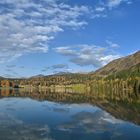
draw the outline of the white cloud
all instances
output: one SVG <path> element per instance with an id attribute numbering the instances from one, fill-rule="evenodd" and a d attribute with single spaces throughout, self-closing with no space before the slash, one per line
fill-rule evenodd
<path id="1" fill-rule="evenodd" d="M 55 48 L 56 52 L 57 52 L 63 55 L 68 56 L 73 56 L 77 54 L 77 52 L 76 51 L 71 49 L 71 47 L 67 46 L 65 47 L 61 47 Z"/>
<path id="2" fill-rule="evenodd" d="M 112 55 L 108 55 L 100 58 L 99 60 L 103 62 L 102 63 L 103 66 L 112 61 L 118 58 L 120 58 L 120 55 L 116 54 L 117 55 L 110 54 Z"/>
<path id="3" fill-rule="evenodd" d="M 130 4 L 131 2 L 131 0 L 108 0 L 107 6 L 110 8 L 113 8 L 118 6 L 123 3 Z"/>
<path id="4" fill-rule="evenodd" d="M 90 45 L 83 44 L 79 45 L 71 46 L 60 47 L 56 48 L 56 52 L 58 52 L 60 54 L 68 57 L 70 62 L 71 62 L 77 65 L 82 66 L 86 66 L 91 65 L 95 67 L 93 68 L 98 68 L 103 66 L 110 62 L 111 61 L 120 57 L 120 55 L 116 53 L 113 53 L 113 47 L 112 49 L 109 45 L 109 47 L 103 47 L 95 45 Z"/>
<path id="5" fill-rule="evenodd" d="M 133 4 L 131 3 L 135 0 L 101 0 L 103 1 L 99 1 L 99 3 L 95 6 L 93 18 L 95 18 L 99 17 L 97 18 L 102 17 L 107 17 L 108 13 L 109 12 L 115 8 L 120 6 L 122 4 Z"/>
<path id="6" fill-rule="evenodd" d="M 1 48 L 0 55 L 0 63 L 10 61 L 26 53 L 41 52 L 47 53 L 48 49 L 48 45 L 51 40 L 55 38 L 56 33 L 63 32 L 65 27 L 68 27 L 73 29 L 81 27 L 87 24 L 87 22 L 83 20 L 82 19 L 81 17 L 89 14 L 90 13 L 90 9 L 86 6 L 71 6 L 67 4 L 62 3 L 58 0 L 43 0 L 39 1 L 31 0 L 1 0 L 0 3 L 0 50 Z"/>
<path id="7" fill-rule="evenodd" d="M 53 69 L 68 69 L 68 65 L 66 64 L 57 64 L 50 67 Z"/>
<path id="8" fill-rule="evenodd" d="M 108 3 L 108 5 L 110 8 L 115 7 L 119 5 L 120 5 L 123 0 L 109 0 Z"/>
<path id="9" fill-rule="evenodd" d="M 109 46 L 110 47 L 116 49 L 114 48 L 119 48 L 121 46 L 119 44 L 115 43 L 111 42 L 113 41 L 106 40 L 106 42 Z"/>
<path id="10" fill-rule="evenodd" d="M 113 10 L 113 9 L 118 7 L 122 4 L 133 4 L 131 3 L 135 0 L 102 0 L 98 2 L 95 6 L 92 13 L 92 17 L 93 19 L 98 18 L 105 18 L 109 15 L 107 14 Z"/>
<path id="11" fill-rule="evenodd" d="M 105 9 L 105 7 L 97 7 L 94 9 L 98 12 L 103 12 Z"/>
<path id="12" fill-rule="evenodd" d="M 130 4 L 132 2 L 129 0 L 111 0 L 103 1 L 95 6 L 95 9 L 88 6 L 82 5 L 81 6 L 75 5 L 73 6 L 59 0 L 42 0 L 38 1 L 34 0 L 0 0 L 0 57 L 0 63 L 10 61 L 27 53 L 42 52 L 46 53 L 48 50 L 50 41 L 54 39 L 57 33 L 65 31 L 66 26 L 68 28 L 75 29 L 80 28 L 88 24 L 84 17 L 88 15 L 88 16 L 92 14 L 92 18 L 107 17 L 107 11 L 113 8 L 118 6 L 122 3 Z M 59 48 L 58 52 L 62 53 L 62 50 L 65 55 L 75 55 L 75 50 L 67 49 L 63 48 Z M 89 59 L 86 55 L 82 55 L 78 57 L 79 59 L 84 58 Z M 112 44 L 112 46 L 117 47 L 117 44 Z M 89 64 L 85 60 L 85 64 Z M 79 63 L 78 59 L 76 63 Z M 73 61 L 75 60 L 70 60 Z"/>

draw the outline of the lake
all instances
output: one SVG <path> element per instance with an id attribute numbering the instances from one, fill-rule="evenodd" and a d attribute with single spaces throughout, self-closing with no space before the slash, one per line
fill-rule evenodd
<path id="1" fill-rule="evenodd" d="M 134 104 L 123 102 L 114 101 L 109 101 L 104 98 L 99 98 L 89 97 L 88 99 L 88 93 L 86 97 L 82 94 L 70 93 L 54 93 L 44 92 L 46 93 L 31 91 L 33 92 L 22 92 L 10 90 L 4 90 L 0 92 L 0 140 L 79 140 L 140 140 L 140 109 L 138 104 Z"/>

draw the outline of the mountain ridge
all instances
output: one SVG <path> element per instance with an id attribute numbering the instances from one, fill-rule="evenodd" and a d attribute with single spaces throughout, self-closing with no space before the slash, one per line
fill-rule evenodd
<path id="1" fill-rule="evenodd" d="M 140 62 L 140 51 L 137 51 L 136 53 L 120 58 L 112 61 L 103 67 L 99 69 L 93 73 L 95 75 L 106 76 L 110 75 L 114 73 L 120 72 L 124 70 L 128 70 L 132 67 L 139 64 Z"/>
<path id="2" fill-rule="evenodd" d="M 86 73 L 87 74 L 80 73 L 64 72 L 57 73 L 52 75 L 46 75 L 40 74 L 32 76 L 28 78 L 24 78 L 27 79 L 31 79 L 42 78 L 54 76 L 60 76 L 77 75 L 86 75 L 84 76 L 89 75 L 87 76 L 91 75 L 93 77 L 95 76 L 104 77 L 118 73 L 120 73 L 122 71 L 123 73 L 128 72 L 130 73 L 132 71 L 134 72 L 136 70 L 138 71 L 140 68 L 140 50 L 135 53 L 121 58 L 116 59 L 112 61 L 106 65 L 99 69 L 94 72 Z M 7 78 L 5 78 L 1 76 L 0 77 L 1 80 L 5 79 L 9 79 Z M 16 79 L 14 78 L 9 78 L 11 79 Z M 23 78 L 18 78 L 21 79 L 25 79 Z"/>

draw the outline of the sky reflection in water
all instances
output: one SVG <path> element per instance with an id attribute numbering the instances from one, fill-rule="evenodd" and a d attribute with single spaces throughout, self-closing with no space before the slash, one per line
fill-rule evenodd
<path id="1" fill-rule="evenodd" d="M 97 107 L 87 104 L 70 104 L 58 103 L 46 101 L 39 101 L 28 98 L 19 98 L 13 97 L 11 98 L 4 98 L 0 99 L 0 140 L 16 140 L 14 139 L 23 140 L 78 140 L 76 139 L 83 140 L 94 140 L 92 139 L 101 140 L 134 140 L 132 139 L 139 140 L 140 138 L 140 127 L 131 123 L 116 119 L 108 113 Z"/>

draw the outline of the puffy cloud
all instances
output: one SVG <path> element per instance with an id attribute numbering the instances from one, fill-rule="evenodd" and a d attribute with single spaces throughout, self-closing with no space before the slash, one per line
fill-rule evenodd
<path id="1" fill-rule="evenodd" d="M 53 73 L 57 73 L 63 71 L 63 72 L 66 71 L 72 70 L 68 68 L 70 67 L 66 64 L 58 64 L 54 65 L 45 67 L 40 71 L 45 72 L 49 70 L 53 71 L 52 70 L 55 72 Z"/>
<path id="2" fill-rule="evenodd" d="M 103 47 L 95 45 L 91 45 L 81 44 L 82 45 L 68 46 L 64 47 L 60 47 L 56 48 L 56 52 L 60 53 L 60 54 L 68 57 L 70 62 L 71 62 L 80 66 L 86 66 L 91 65 L 95 67 L 93 68 L 98 68 L 105 65 L 111 61 L 120 57 L 121 56 L 116 53 L 114 54 L 112 50 L 112 48 L 108 47 Z"/>
<path id="3" fill-rule="evenodd" d="M 15 65 L 6 65 L 7 68 L 15 68 L 17 66 Z"/>
<path id="4" fill-rule="evenodd" d="M 61 47 L 55 48 L 56 52 L 57 52 L 63 55 L 68 56 L 72 56 L 77 55 L 77 53 L 74 49 L 73 51 L 70 46 L 65 46 L 67 47 Z"/>
<path id="5" fill-rule="evenodd" d="M 99 3 L 95 6 L 94 13 L 92 17 L 94 18 L 107 17 L 108 13 L 109 12 L 114 8 L 118 7 L 122 4 L 130 4 L 135 0 L 101 0 L 103 1 L 99 1 Z"/>
<path id="6" fill-rule="evenodd" d="M 103 12 L 105 9 L 105 7 L 103 7 L 99 6 L 101 7 L 97 7 L 94 9 L 98 12 Z"/>
<path id="7" fill-rule="evenodd" d="M 107 4 L 109 8 L 113 8 L 118 6 L 123 3 L 130 4 L 131 2 L 131 0 L 108 0 L 108 3 Z"/>
<path id="8" fill-rule="evenodd" d="M 113 41 L 106 40 L 106 43 L 110 46 L 108 47 L 115 48 L 119 48 L 121 46 L 119 44 L 115 43 L 111 42 Z"/>
<path id="9" fill-rule="evenodd" d="M 69 28 L 74 29 L 80 28 L 87 24 L 88 24 L 85 17 L 88 16 L 90 17 L 92 14 L 92 18 L 107 17 L 107 11 L 115 7 L 120 5 L 121 3 L 125 3 L 130 4 L 131 0 L 114 0 L 100 1 L 100 3 L 91 8 L 91 7 L 83 5 L 77 6 L 79 5 L 73 5 L 67 4 L 63 1 L 57 0 L 42 0 L 38 1 L 34 0 L 1 0 L 0 3 L 0 59 L 0 63 L 2 63 L 13 60 L 27 53 L 31 53 L 42 52 L 47 53 L 49 48 L 49 44 L 51 40 L 55 39 L 57 33 L 65 31 L 65 28 Z M 76 51 L 66 48 L 59 48 L 57 51 L 66 55 L 77 55 Z M 78 58 L 83 58 L 88 56 L 82 55 Z M 79 63 L 78 59 L 75 63 Z M 76 61 L 72 59 L 71 61 Z"/>
<path id="10" fill-rule="evenodd" d="M 10 61 L 26 53 L 41 52 L 47 53 L 48 49 L 48 45 L 51 40 L 55 38 L 56 33 L 58 33 L 64 31 L 64 28 L 67 27 L 74 29 L 82 26 L 87 24 L 88 23 L 81 18 L 81 17 L 89 14 L 90 12 L 90 8 L 86 6 L 72 6 L 63 3 L 58 0 L 43 0 L 39 1 L 31 0 L 1 0 L 0 3 L 0 50 L 1 48 L 0 55 L 0 63 Z"/>
<path id="11" fill-rule="evenodd" d="M 56 64 L 58 65 L 54 65 L 50 68 L 55 69 L 67 69 L 68 67 L 68 65 L 64 64 Z"/>
<path id="12" fill-rule="evenodd" d="M 110 8 L 115 7 L 119 5 L 120 5 L 123 0 L 109 0 L 108 3 L 108 5 Z"/>

